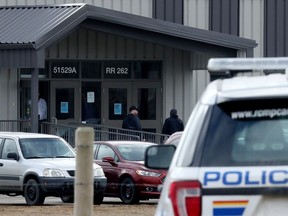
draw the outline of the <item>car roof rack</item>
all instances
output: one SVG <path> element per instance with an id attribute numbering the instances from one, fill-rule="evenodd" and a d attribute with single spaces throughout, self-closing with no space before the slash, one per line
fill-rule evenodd
<path id="1" fill-rule="evenodd" d="M 283 73 L 284 70 L 288 77 L 288 57 L 265 57 L 261 58 L 213 58 L 209 59 L 207 68 L 211 75 L 228 77 L 232 77 L 238 73 L 258 71 L 262 71 L 266 74 L 277 73 Z"/>

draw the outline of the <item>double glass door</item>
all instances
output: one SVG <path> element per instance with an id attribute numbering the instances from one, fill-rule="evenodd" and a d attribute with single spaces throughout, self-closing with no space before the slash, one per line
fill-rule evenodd
<path id="1" fill-rule="evenodd" d="M 161 133 L 161 112 L 162 108 L 161 91 L 161 82 L 121 82 L 103 82 L 103 101 L 102 105 L 103 115 L 102 124 L 113 127 L 122 127 L 122 122 L 125 117 L 128 113 L 130 106 L 135 105 L 140 109 L 139 116 L 143 130 L 145 131 Z"/>

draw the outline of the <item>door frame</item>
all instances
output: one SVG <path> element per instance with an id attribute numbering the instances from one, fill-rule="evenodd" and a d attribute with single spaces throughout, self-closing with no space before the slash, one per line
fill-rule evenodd
<path id="1" fill-rule="evenodd" d="M 72 80 L 74 81 L 60 80 L 53 80 L 52 82 L 51 80 L 50 91 L 50 114 L 51 122 L 54 123 L 67 124 L 71 122 L 81 122 L 81 96 L 80 85 L 80 81 Z M 73 88 L 74 90 L 74 118 L 69 119 L 65 120 L 58 120 L 56 117 L 56 89 L 59 88 L 63 89 L 68 88 Z"/>
<path id="2" fill-rule="evenodd" d="M 118 81 L 104 81 L 102 86 L 103 90 L 102 108 L 102 124 L 105 126 L 121 128 L 123 119 L 119 120 L 109 120 L 109 88 L 127 88 L 127 110 L 123 110 L 124 114 L 128 114 L 130 105 L 134 105 L 138 106 L 138 92 L 137 94 L 139 88 L 156 88 L 156 120 L 144 120 L 140 118 L 141 124 L 143 129 L 156 128 L 156 133 L 161 133 L 162 127 L 162 121 L 161 123 L 162 118 L 161 114 L 163 105 L 162 98 L 161 86 L 162 86 L 160 81 L 145 82 L 141 81 L 122 81 L 116 80 Z M 141 107 L 140 110 L 141 113 Z"/>

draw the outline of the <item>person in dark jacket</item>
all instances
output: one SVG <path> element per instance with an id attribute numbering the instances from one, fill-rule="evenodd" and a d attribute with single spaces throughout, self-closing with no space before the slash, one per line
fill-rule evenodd
<path id="1" fill-rule="evenodd" d="M 128 129 L 133 130 L 142 131 L 142 128 L 139 117 L 138 116 L 139 111 L 137 107 L 135 106 L 131 106 L 129 109 L 129 113 L 125 118 L 123 121 L 122 126 L 123 129 Z"/>
<path id="2" fill-rule="evenodd" d="M 184 130 L 184 126 L 183 121 L 179 118 L 177 114 L 177 110 L 175 109 L 171 109 L 170 112 L 170 117 L 165 120 L 162 130 L 162 134 L 165 134 L 170 135 L 178 131 L 182 131 Z"/>

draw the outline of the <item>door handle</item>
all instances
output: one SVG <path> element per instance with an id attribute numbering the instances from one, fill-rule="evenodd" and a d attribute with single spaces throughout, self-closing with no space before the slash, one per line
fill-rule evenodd
<path id="1" fill-rule="evenodd" d="M 51 117 L 51 121 L 53 124 L 57 124 L 57 118 L 55 117 Z"/>
<path id="2" fill-rule="evenodd" d="M 3 165 L 3 163 L 0 163 L 1 168 Z"/>

